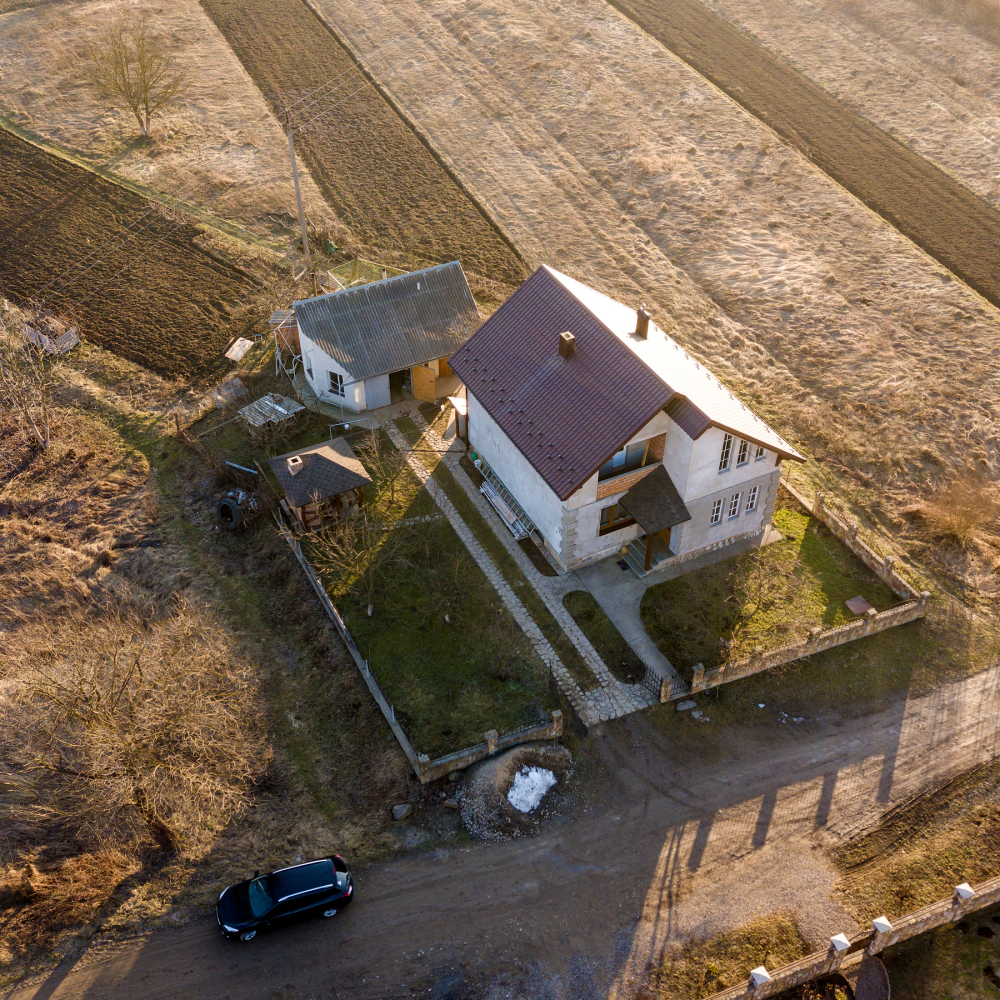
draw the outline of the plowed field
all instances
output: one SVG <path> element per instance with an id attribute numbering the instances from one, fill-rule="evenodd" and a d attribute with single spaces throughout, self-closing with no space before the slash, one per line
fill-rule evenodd
<path id="1" fill-rule="evenodd" d="M 73 317 L 87 338 L 164 376 L 196 377 L 221 364 L 220 353 L 232 335 L 233 306 L 259 289 L 257 281 L 235 264 L 228 263 L 204 245 L 204 235 L 192 225 L 169 220 L 137 196 L 0 130 L 0 294 L 19 302 L 38 294 L 47 284 L 72 269 L 66 277 L 79 277 L 67 288 L 65 297 L 52 294 L 62 286 L 58 281 L 40 293 L 50 309 Z M 77 263 L 93 254 L 92 268 L 83 274 Z M 138 235 L 127 241 L 118 235 L 130 224 Z"/>
<path id="2" fill-rule="evenodd" d="M 204 7 L 265 95 L 269 95 L 275 110 L 280 112 L 279 92 L 291 103 L 298 97 L 333 80 L 334 84 L 297 107 L 294 120 L 309 126 L 297 136 L 297 148 L 329 202 L 358 239 L 369 246 L 430 261 L 460 259 L 467 270 L 509 284 L 517 284 L 527 275 L 523 264 L 454 180 L 365 77 L 332 35 L 301 0 L 201 0 Z"/>
<path id="3" fill-rule="evenodd" d="M 966 187 L 851 110 L 763 46 L 695 0 L 609 0 L 617 8 L 803 152 L 822 169 L 994 304 L 1000 305 L 1000 213 Z"/>

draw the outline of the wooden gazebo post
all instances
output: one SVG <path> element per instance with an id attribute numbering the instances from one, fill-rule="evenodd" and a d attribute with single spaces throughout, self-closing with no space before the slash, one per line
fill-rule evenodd
<path id="1" fill-rule="evenodd" d="M 647 573 L 651 567 L 651 559 L 654 536 L 654 532 L 649 532 L 647 535 L 644 566 L 644 569 Z"/>

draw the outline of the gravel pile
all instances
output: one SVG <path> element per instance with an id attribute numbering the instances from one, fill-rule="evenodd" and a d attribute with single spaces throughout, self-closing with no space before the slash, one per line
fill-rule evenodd
<path id="1" fill-rule="evenodd" d="M 535 743 L 522 745 L 472 766 L 467 771 L 459 797 L 459 807 L 463 821 L 471 835 L 488 840 L 507 840 L 536 831 L 542 822 L 562 803 L 567 781 L 572 772 L 572 755 L 562 746 L 549 743 Z M 522 812 L 508 798 L 517 778 L 519 790 L 523 792 L 526 781 L 537 785 L 540 771 L 549 772 L 555 779 L 554 786 L 547 778 L 540 783 L 549 786 L 541 796 L 538 804 L 528 812 Z M 515 802 L 523 806 L 529 805 L 540 797 L 514 794 Z"/>

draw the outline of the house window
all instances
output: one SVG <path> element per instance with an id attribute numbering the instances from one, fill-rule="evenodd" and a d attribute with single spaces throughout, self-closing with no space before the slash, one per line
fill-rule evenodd
<path id="1" fill-rule="evenodd" d="M 329 374 L 329 391 L 335 395 L 343 397 L 345 395 L 344 384 L 344 377 L 339 373 L 331 371 Z"/>
<path id="2" fill-rule="evenodd" d="M 603 481 L 644 465 L 647 452 L 647 442 L 642 442 L 635 444 L 627 445 L 614 454 L 601 468 L 599 472 L 599 481 Z"/>
<path id="3" fill-rule="evenodd" d="M 759 486 L 755 486 L 749 490 L 745 511 L 748 513 L 753 511 L 756 509 L 759 490 Z"/>
<path id="4" fill-rule="evenodd" d="M 311 357 L 309 354 L 306 354 L 304 359 L 306 372 L 309 379 L 313 379 L 313 370 L 312 366 Z"/>
<path id="5" fill-rule="evenodd" d="M 718 524 L 721 520 L 721 515 L 723 500 L 720 498 L 713 503 L 711 514 L 710 523 L 713 525 Z"/>
<path id="6" fill-rule="evenodd" d="M 741 439 L 738 451 L 737 465 L 743 465 L 748 463 L 749 457 L 749 442 Z"/>
<path id="7" fill-rule="evenodd" d="M 616 531 L 635 523 L 634 518 L 623 508 L 616 503 L 601 509 L 600 514 L 600 535 Z"/>
<path id="8" fill-rule="evenodd" d="M 736 493 L 730 498 L 728 514 L 729 520 L 738 517 L 740 504 L 741 493 Z"/>
<path id="9" fill-rule="evenodd" d="M 731 454 L 733 439 L 733 435 L 725 433 L 719 465 L 719 473 L 730 470 Z"/>
<path id="10" fill-rule="evenodd" d="M 766 451 L 764 447 L 759 444 L 756 448 L 755 456 L 755 460 L 759 461 L 765 457 Z"/>

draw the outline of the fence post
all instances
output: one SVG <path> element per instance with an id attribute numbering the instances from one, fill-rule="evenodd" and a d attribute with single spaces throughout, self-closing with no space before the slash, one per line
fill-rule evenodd
<path id="1" fill-rule="evenodd" d="M 499 737 L 497 730 L 490 730 L 483 735 L 488 747 L 488 754 L 491 755 L 497 751 L 497 745 Z"/>
<path id="2" fill-rule="evenodd" d="M 930 592 L 926 591 L 922 591 L 919 598 L 918 605 L 922 613 L 925 613 L 931 596 Z"/>
<path id="3" fill-rule="evenodd" d="M 704 689 L 705 669 L 704 664 L 699 663 L 694 666 L 691 687 L 691 693 L 695 693 Z"/>
<path id="4" fill-rule="evenodd" d="M 552 718 L 552 724 L 553 738 L 561 736 L 563 732 L 563 714 L 561 710 L 555 710 L 551 712 Z"/>
<path id="5" fill-rule="evenodd" d="M 824 496 L 823 492 L 817 492 L 815 500 L 814 510 L 817 517 L 821 519 L 824 506 Z"/>
<path id="6" fill-rule="evenodd" d="M 868 608 L 865 613 L 864 626 L 864 631 L 866 634 L 871 632 L 875 625 L 875 621 L 877 614 L 876 610 L 873 608 Z"/>

